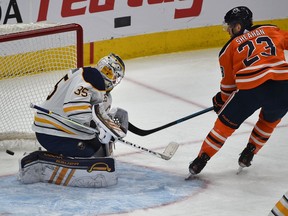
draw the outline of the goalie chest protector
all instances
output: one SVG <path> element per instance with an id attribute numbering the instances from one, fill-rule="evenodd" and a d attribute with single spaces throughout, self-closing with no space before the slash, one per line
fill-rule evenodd
<path id="1" fill-rule="evenodd" d="M 44 151 L 36 151 L 25 156 L 20 160 L 19 177 L 20 182 L 27 184 L 31 183 L 42 182 L 54 184 L 58 185 L 78 187 L 95 188 L 99 188 L 111 186 L 116 185 L 118 180 L 116 175 L 115 168 L 115 162 L 114 158 L 109 157 L 79 158 L 65 157 L 61 155 Z"/>

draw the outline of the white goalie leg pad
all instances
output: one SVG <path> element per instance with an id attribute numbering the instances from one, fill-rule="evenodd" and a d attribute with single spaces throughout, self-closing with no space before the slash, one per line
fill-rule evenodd
<path id="1" fill-rule="evenodd" d="M 107 144 L 106 143 L 104 147 L 105 147 L 106 156 L 110 157 L 113 156 L 113 150 L 115 147 L 115 142 L 111 142 Z"/>
<path id="2" fill-rule="evenodd" d="M 23 183 L 27 184 L 32 183 L 37 183 L 41 181 L 42 165 L 43 164 L 39 163 L 31 162 L 30 166 L 24 169 L 24 168 L 25 167 L 21 168 L 21 161 L 23 160 L 19 160 L 19 165 L 18 180 Z"/>
<path id="3" fill-rule="evenodd" d="M 18 179 L 21 183 L 27 184 L 39 182 L 43 182 L 48 183 L 59 185 L 76 187 L 97 188 L 108 187 L 117 184 L 118 180 L 115 169 L 115 162 L 114 158 L 110 157 L 86 158 L 74 158 L 66 157 L 56 154 L 44 151 L 37 151 L 25 156 L 21 159 L 20 164 Z"/>

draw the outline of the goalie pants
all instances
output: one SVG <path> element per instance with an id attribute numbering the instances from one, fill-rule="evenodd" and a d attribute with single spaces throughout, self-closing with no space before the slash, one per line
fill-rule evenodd
<path id="1" fill-rule="evenodd" d="M 275 127 L 276 127 L 288 110 L 288 81 L 274 81 L 270 80 L 255 88 L 248 90 L 239 90 L 233 93 L 223 106 L 220 112 L 213 128 L 209 133 L 203 143 L 200 151 L 199 156 L 204 152 L 208 154 L 211 157 L 220 150 L 229 136 L 231 136 L 234 131 L 239 128 L 241 124 L 257 110 L 261 107 L 259 118 L 250 135 L 249 142 L 256 146 L 254 153 L 257 153 L 264 145 L 270 137 Z"/>
<path id="2" fill-rule="evenodd" d="M 72 138 L 62 137 L 44 134 L 40 133 L 36 133 L 36 137 L 41 146 L 42 146 L 48 151 L 54 153 L 61 154 L 65 156 L 76 157 L 90 157 L 95 153 L 98 151 L 102 144 L 101 143 L 97 138 L 95 138 L 91 140 L 81 140 Z"/>

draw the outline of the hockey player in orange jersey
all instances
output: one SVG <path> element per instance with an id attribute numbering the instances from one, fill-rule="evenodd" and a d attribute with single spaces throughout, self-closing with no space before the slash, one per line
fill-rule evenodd
<path id="1" fill-rule="evenodd" d="M 238 6 L 228 11 L 224 18 L 224 25 L 231 38 L 220 51 L 219 56 L 219 60 L 222 77 L 220 85 L 220 91 L 212 98 L 214 110 L 218 115 L 217 119 L 214 126 L 205 139 L 198 155 L 196 159 L 190 163 L 189 170 L 192 175 L 200 173 L 210 159 L 215 154 L 219 151 L 224 144 L 227 138 L 250 116 L 260 108 L 259 118 L 252 131 L 246 147 L 240 155 L 238 163 L 242 167 L 249 167 L 254 156 L 266 143 L 277 125 L 288 110 L 288 64 L 285 59 L 284 50 L 288 50 L 288 32 L 281 30 L 276 26 L 270 25 L 263 25 L 253 26 L 252 21 L 252 13 L 249 8 L 242 6 Z"/>

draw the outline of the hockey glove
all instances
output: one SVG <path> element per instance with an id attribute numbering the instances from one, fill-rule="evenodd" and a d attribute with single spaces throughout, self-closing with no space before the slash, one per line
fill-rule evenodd
<path id="1" fill-rule="evenodd" d="M 119 125 L 118 125 L 111 119 L 110 118 L 106 119 L 99 113 L 99 107 L 98 105 L 94 105 L 92 111 L 92 118 L 96 125 L 99 131 L 99 135 L 98 136 L 99 139 L 102 143 L 106 142 L 113 137 L 114 139 L 115 140 L 120 139 L 126 136 L 126 134 Z"/>
<path id="2" fill-rule="evenodd" d="M 223 101 L 221 96 L 221 92 L 219 92 L 212 98 L 213 108 L 216 113 L 217 113 L 219 112 L 225 102 Z"/>
<path id="3" fill-rule="evenodd" d="M 108 114 L 113 120 L 122 130 L 125 134 L 127 134 L 129 121 L 128 120 L 128 112 L 125 110 L 121 108 L 111 108 Z"/>
<path id="4" fill-rule="evenodd" d="M 107 144 L 113 139 L 112 135 L 108 132 L 107 132 L 93 120 L 91 120 L 90 125 L 90 127 L 94 128 L 98 130 L 98 137 L 99 141 L 103 144 Z"/>

